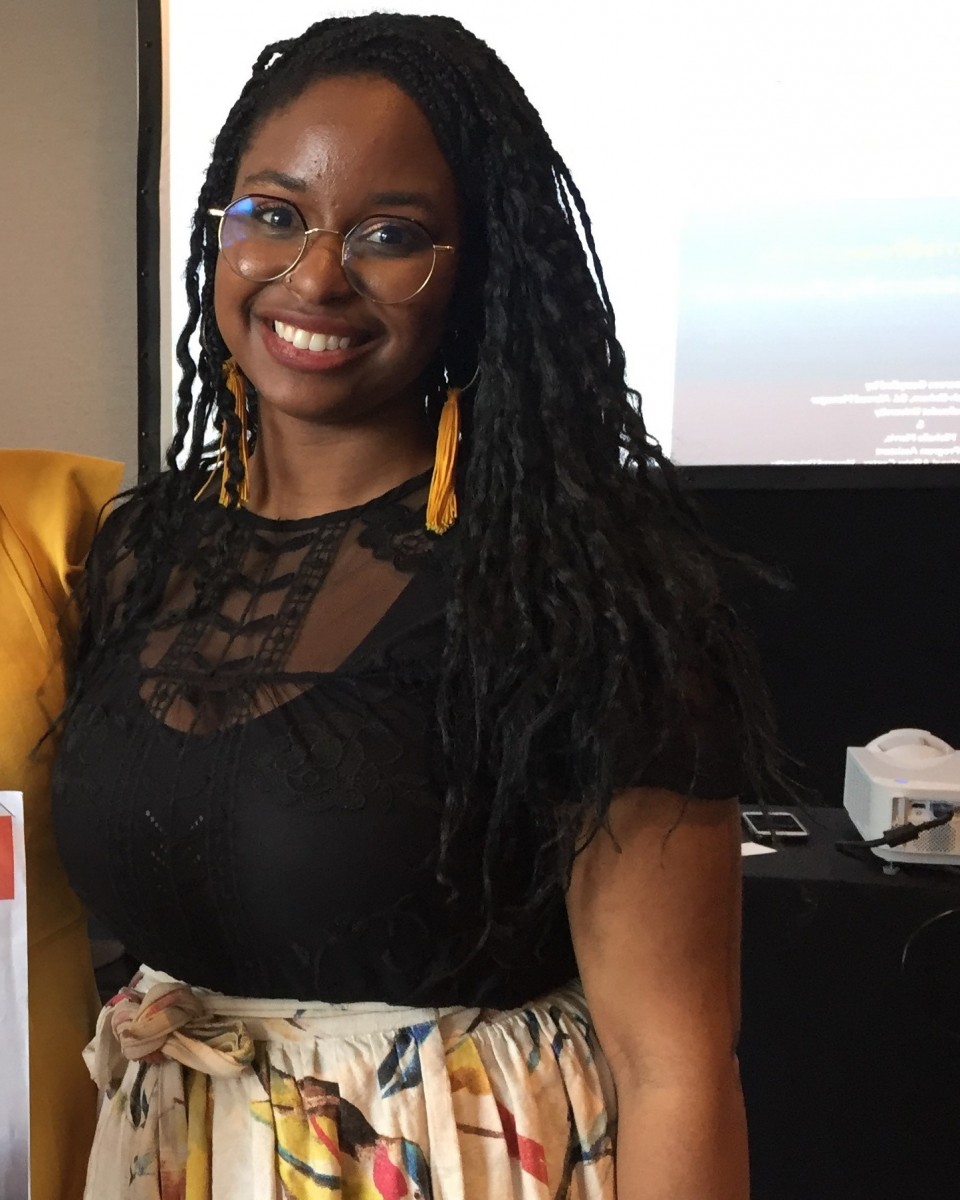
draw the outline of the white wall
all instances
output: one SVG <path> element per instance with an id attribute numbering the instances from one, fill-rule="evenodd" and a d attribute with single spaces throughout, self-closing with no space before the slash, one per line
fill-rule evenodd
<path id="1" fill-rule="evenodd" d="M 0 0 L 0 367 L 0 446 L 74 450 L 124 461 L 130 478 L 135 473 L 137 420 L 136 257 L 137 54 L 136 0 Z"/>

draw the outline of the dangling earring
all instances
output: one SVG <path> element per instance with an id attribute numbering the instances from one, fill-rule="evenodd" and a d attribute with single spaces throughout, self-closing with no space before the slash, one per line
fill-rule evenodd
<path id="1" fill-rule="evenodd" d="M 249 498 L 248 471 L 248 424 L 245 379 L 235 359 L 231 357 L 223 365 L 224 380 L 235 401 L 235 410 L 240 423 L 240 431 L 238 453 L 243 474 L 238 489 L 238 501 L 241 506 L 245 506 Z M 219 501 L 220 505 L 225 507 L 229 506 L 229 496 L 227 491 L 228 465 L 229 456 L 226 444 L 226 422 L 221 433 L 221 453 L 223 460 L 223 468 Z"/>
<path id="2" fill-rule="evenodd" d="M 236 414 L 240 423 L 240 432 L 238 452 L 243 475 L 238 488 L 238 503 L 245 507 L 249 498 L 248 471 L 248 421 L 245 379 L 235 359 L 231 357 L 223 363 L 222 371 L 226 387 L 234 398 Z M 229 454 L 227 446 L 227 421 L 223 422 L 216 463 L 210 475 L 193 499 L 199 500 L 206 491 L 217 468 L 221 468 L 221 484 L 219 504 L 225 507 L 229 506 L 229 494 L 227 490 L 227 481 L 229 477 Z"/>
<path id="3" fill-rule="evenodd" d="M 439 421 L 437 445 L 434 468 L 428 495 L 426 514 L 426 529 L 436 534 L 445 534 L 455 522 L 458 514 L 455 486 L 455 471 L 460 432 L 460 416 L 459 399 L 462 393 L 475 383 L 479 374 L 479 366 L 471 379 L 463 388 L 449 387 Z"/>

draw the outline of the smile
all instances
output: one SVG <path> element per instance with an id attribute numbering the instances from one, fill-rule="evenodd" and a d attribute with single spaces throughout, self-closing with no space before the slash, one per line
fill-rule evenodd
<path id="1" fill-rule="evenodd" d="M 278 321 L 273 321 L 273 328 L 278 336 L 298 349 L 316 352 L 326 352 L 338 350 L 345 350 L 351 346 L 353 339 L 349 337 L 340 337 L 318 333 L 314 333 L 296 326 Z"/>

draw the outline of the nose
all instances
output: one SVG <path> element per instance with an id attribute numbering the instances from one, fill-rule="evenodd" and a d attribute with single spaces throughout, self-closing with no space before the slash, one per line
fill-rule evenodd
<path id="1" fill-rule="evenodd" d="M 292 270 L 284 278 L 285 285 L 304 302 L 315 304 L 349 298 L 355 293 L 342 268 L 342 236 L 335 231 L 316 229 L 309 231 L 307 244 L 300 259 Z"/>

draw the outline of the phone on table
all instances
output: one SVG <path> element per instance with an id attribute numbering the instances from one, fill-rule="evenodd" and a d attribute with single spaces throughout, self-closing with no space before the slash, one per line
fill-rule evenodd
<path id="1" fill-rule="evenodd" d="M 785 810 L 771 811 L 752 810 L 741 812 L 741 818 L 744 826 L 751 837 L 760 842 L 771 842 L 775 833 L 778 840 L 795 844 L 806 842 L 809 836 L 809 832 L 802 822 L 791 812 Z"/>

